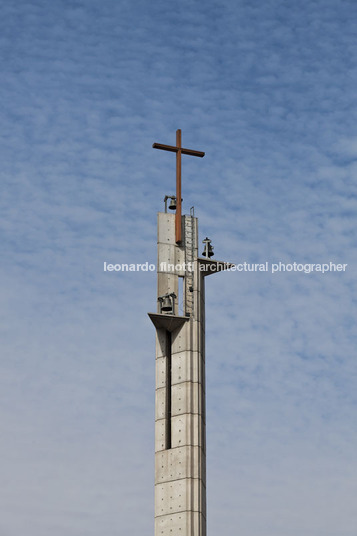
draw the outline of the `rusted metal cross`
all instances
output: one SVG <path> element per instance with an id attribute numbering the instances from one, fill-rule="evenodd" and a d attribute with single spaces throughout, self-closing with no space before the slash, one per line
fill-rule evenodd
<path id="1" fill-rule="evenodd" d="M 176 243 L 181 243 L 181 217 L 182 213 L 181 200 L 181 154 L 184 154 L 199 157 L 204 157 L 206 153 L 199 151 L 192 150 L 190 149 L 182 148 L 181 141 L 181 131 L 179 128 L 176 132 L 176 146 L 172 146 L 155 143 L 153 144 L 153 148 L 159 149 L 176 153 L 176 206 L 175 229 Z"/>

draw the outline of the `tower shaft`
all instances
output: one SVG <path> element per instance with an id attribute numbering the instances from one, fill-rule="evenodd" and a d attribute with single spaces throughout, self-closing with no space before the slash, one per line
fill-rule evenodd
<path id="1" fill-rule="evenodd" d="M 198 260 L 197 242 L 197 219 L 192 216 L 183 216 L 182 227 L 183 240 L 179 246 L 175 238 L 175 215 L 164 213 L 158 213 L 158 297 L 172 293 L 176 295 L 174 314 L 164 314 L 150 315 L 156 327 L 156 392 L 155 415 L 155 536 L 206 536 L 206 459 L 205 436 L 205 368 L 204 345 L 204 281 L 197 268 Z M 183 284 L 178 284 L 181 277 Z"/>
<path id="2" fill-rule="evenodd" d="M 175 232 L 175 214 L 158 213 L 158 311 L 149 315 L 156 329 L 156 386 L 155 409 L 155 536 L 206 536 L 206 426 L 205 403 L 205 301 L 204 280 L 205 276 L 230 268 L 231 264 L 198 257 L 198 221 L 193 215 L 181 217 L 181 242 L 177 244 Z"/>

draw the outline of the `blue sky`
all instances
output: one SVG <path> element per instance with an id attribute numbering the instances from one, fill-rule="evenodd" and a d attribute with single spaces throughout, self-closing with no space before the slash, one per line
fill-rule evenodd
<path id="1" fill-rule="evenodd" d="M 260 536 L 355 536 L 357 531 L 356 378 L 356 173 L 357 169 L 356 92 L 356 2 L 347 0 L 188 1 L 174 2 L 66 0 L 3 0 L 0 7 L 1 84 L 0 203 L 1 245 L 0 399 L 1 445 L 0 534 L 6 536 L 153 535 L 154 330 L 145 313 L 156 308 L 156 278 L 154 273 L 103 273 L 103 262 L 156 262 L 156 212 L 163 209 L 163 196 L 174 192 L 174 155 L 151 149 L 153 142 L 174 144 L 176 128 L 182 128 L 183 145 L 206 152 L 205 159 L 183 158 L 183 211 L 195 204 L 201 236 L 212 238 L 217 258 L 234 262 L 348 262 L 347 272 L 330 274 L 222 273 L 207 280 L 208 534 Z"/>

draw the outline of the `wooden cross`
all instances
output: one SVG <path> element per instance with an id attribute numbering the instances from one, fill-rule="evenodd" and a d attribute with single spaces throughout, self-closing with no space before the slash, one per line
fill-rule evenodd
<path id="1" fill-rule="evenodd" d="M 199 157 L 204 157 L 206 153 L 199 151 L 192 150 L 190 149 L 182 148 L 181 141 L 181 131 L 179 128 L 176 132 L 176 146 L 172 146 L 155 143 L 153 144 L 153 148 L 159 149 L 176 153 L 176 205 L 175 228 L 176 243 L 181 243 L 181 217 L 182 213 L 181 200 L 181 154 L 184 154 Z"/>

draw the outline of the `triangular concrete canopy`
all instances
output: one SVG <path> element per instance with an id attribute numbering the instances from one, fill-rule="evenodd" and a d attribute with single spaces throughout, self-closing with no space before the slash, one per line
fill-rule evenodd
<path id="1" fill-rule="evenodd" d="M 198 260 L 200 273 L 204 276 L 210 275 L 216 273 L 220 271 L 226 270 L 234 266 L 234 264 L 227 262 L 204 258 L 201 257 L 196 260 Z"/>
<path id="2" fill-rule="evenodd" d="M 167 331 L 172 332 L 183 325 L 187 321 L 189 320 L 189 317 L 178 316 L 165 314 L 153 313 L 148 313 L 151 320 L 156 328 L 166 329 Z"/>

